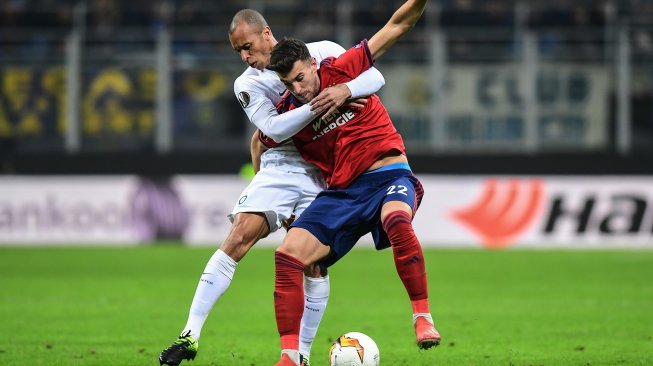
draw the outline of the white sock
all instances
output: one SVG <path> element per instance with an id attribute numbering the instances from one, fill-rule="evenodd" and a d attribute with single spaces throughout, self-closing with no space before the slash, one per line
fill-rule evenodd
<path id="1" fill-rule="evenodd" d="M 201 277 L 199 282 L 190 308 L 188 320 L 182 334 L 186 334 L 189 330 L 191 336 L 197 341 L 199 341 L 201 330 L 212 308 L 217 301 L 228 288 L 232 280 L 237 264 L 236 262 L 220 249 L 218 249 L 209 260 Z"/>
<path id="2" fill-rule="evenodd" d="M 293 362 L 297 365 L 299 365 L 300 360 L 299 359 L 299 354 L 297 351 L 297 350 L 288 349 L 284 349 L 281 351 L 281 355 L 286 354 L 288 355 Z"/>
<path id="3" fill-rule="evenodd" d="M 301 322 L 299 352 L 307 357 L 310 357 L 310 351 L 320 322 L 324 314 L 328 300 L 330 290 L 329 279 L 328 275 L 321 278 L 313 278 L 304 276 L 305 307 Z"/>

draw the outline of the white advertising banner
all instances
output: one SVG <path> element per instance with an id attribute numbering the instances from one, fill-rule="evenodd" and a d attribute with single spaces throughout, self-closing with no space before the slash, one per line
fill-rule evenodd
<path id="1" fill-rule="evenodd" d="M 418 176 L 424 185 L 425 195 L 414 222 L 415 231 L 424 246 L 505 248 L 510 247 L 630 248 L 653 247 L 653 177 L 514 177 L 436 176 Z M 62 244 L 67 245 L 100 244 L 128 244 L 148 243 L 159 240 L 181 240 L 191 245 L 218 245 L 228 235 L 230 224 L 227 217 L 248 182 L 236 176 L 178 176 L 168 180 L 156 180 L 127 176 L 110 177 L 5 177 L 0 179 L 0 245 Z M 278 245 L 285 232 L 281 230 L 262 240 L 262 245 Z M 362 240 L 364 245 L 370 245 L 370 236 Z"/>
<path id="2" fill-rule="evenodd" d="M 0 245 L 96 245 L 131 245 L 156 241 L 183 241 L 192 245 L 218 245 L 228 234 L 231 225 L 227 217 L 248 182 L 238 176 L 179 176 L 168 179 L 155 180 L 133 176 L 70 176 L 34 177 L 20 176 L 0 178 Z M 283 238 L 283 232 L 277 232 L 262 240 L 263 244 L 279 244 Z"/>
<path id="3" fill-rule="evenodd" d="M 122 244 L 138 242 L 138 237 L 132 227 L 132 215 L 129 203 L 135 187 L 136 178 L 128 177 L 4 177 L 0 178 L 0 244 L 63 244 L 67 245 L 96 243 L 109 244 Z"/>
<path id="4" fill-rule="evenodd" d="M 415 229 L 424 244 L 440 246 L 482 246 L 490 248 L 517 247 L 571 247 L 578 248 L 653 247 L 653 177 L 460 177 L 426 176 L 421 177 L 426 193 L 415 220 Z"/>

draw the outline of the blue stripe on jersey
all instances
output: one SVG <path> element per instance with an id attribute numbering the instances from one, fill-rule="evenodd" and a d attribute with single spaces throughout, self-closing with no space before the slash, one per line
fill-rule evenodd
<path id="1" fill-rule="evenodd" d="M 364 38 L 363 43 L 365 52 L 369 62 L 371 68 L 374 65 L 375 61 L 372 56 L 368 46 L 368 40 Z"/>
<path id="2" fill-rule="evenodd" d="M 411 170 L 409 164 L 407 163 L 396 163 L 388 165 L 387 165 L 372 171 L 365 172 L 364 174 L 374 173 L 384 171 L 396 169 L 400 169 Z"/>

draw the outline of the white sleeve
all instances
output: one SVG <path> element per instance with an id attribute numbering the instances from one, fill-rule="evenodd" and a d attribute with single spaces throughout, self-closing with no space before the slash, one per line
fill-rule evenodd
<path id="1" fill-rule="evenodd" d="M 282 114 L 278 114 L 276 107 L 256 85 L 256 82 L 246 77 L 240 77 L 234 83 L 234 92 L 250 121 L 267 136 L 277 142 L 281 142 L 293 136 L 300 131 L 311 121 L 316 117 L 311 112 L 308 104 Z M 385 84 L 385 80 L 379 71 L 374 68 L 370 68 L 355 79 L 347 83 L 353 97 L 359 97 L 374 94 Z M 319 62 L 326 57 L 339 56 L 346 50 L 334 42 L 324 41 L 318 43 L 317 51 L 314 55 Z"/>
<path id="2" fill-rule="evenodd" d="M 279 115 L 277 112 L 276 107 L 254 83 L 246 78 L 238 78 L 234 84 L 234 92 L 237 98 L 251 122 L 267 136 L 277 142 L 281 142 L 291 137 L 297 133 L 311 121 L 316 117 L 311 113 L 309 104 Z"/>
<path id="3" fill-rule="evenodd" d="M 378 69 L 372 67 L 359 75 L 359 76 L 345 84 L 350 90 L 352 98 L 358 98 L 371 95 L 379 91 L 385 84 L 385 79 Z"/>
<path id="4" fill-rule="evenodd" d="M 371 95 L 379 91 L 385 84 L 385 80 L 382 74 L 376 68 L 372 67 L 361 74 L 356 78 L 344 84 L 349 88 L 352 98 L 358 98 Z M 345 49 L 338 44 L 330 41 L 322 41 L 318 42 L 306 44 L 312 56 L 316 58 L 318 65 L 320 64 L 322 60 L 328 57 L 338 57 L 344 53 Z"/>
<path id="5" fill-rule="evenodd" d="M 336 43 L 331 41 L 322 41 L 318 42 L 308 43 L 307 46 L 311 55 L 316 58 L 316 60 L 318 67 L 323 60 L 328 57 L 338 57 L 346 51 L 343 47 Z"/>

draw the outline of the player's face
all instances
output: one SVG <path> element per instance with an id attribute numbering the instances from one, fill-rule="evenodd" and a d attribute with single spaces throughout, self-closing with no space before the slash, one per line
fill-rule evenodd
<path id="1" fill-rule="evenodd" d="M 241 59 L 251 67 L 262 70 L 269 64 L 272 46 L 272 34 L 269 26 L 262 29 L 256 29 L 245 22 L 241 22 L 229 36 L 230 42 L 234 50 L 239 53 Z"/>
<path id="2" fill-rule="evenodd" d="M 310 61 L 303 61 L 299 60 L 295 61 L 292 70 L 286 75 L 279 75 L 280 79 L 288 90 L 302 103 L 307 103 L 316 96 L 319 94 L 320 82 L 317 72 L 317 66 L 315 58 L 311 58 Z"/>

